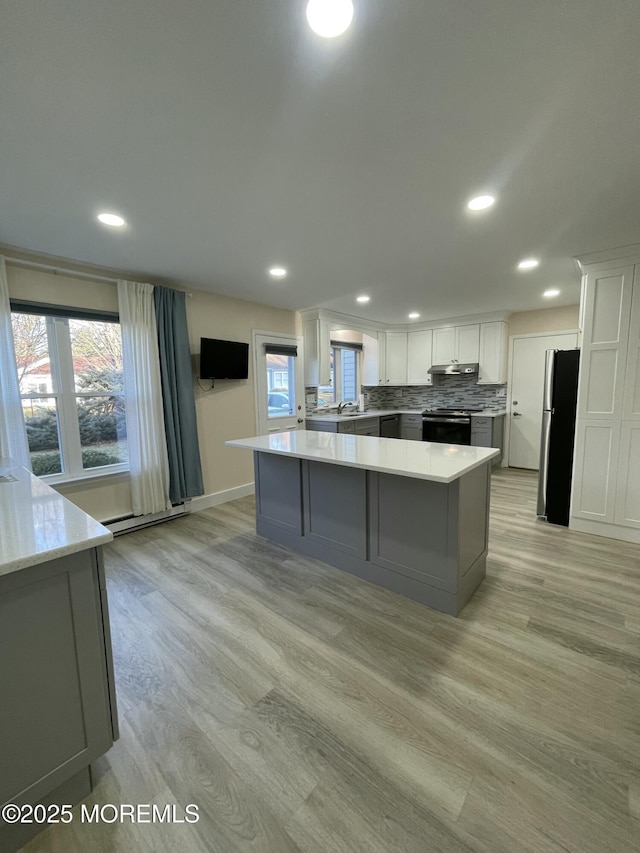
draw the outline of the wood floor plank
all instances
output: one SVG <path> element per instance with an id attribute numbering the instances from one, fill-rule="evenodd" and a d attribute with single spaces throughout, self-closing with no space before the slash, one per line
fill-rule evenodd
<path id="1" fill-rule="evenodd" d="M 626 853 L 640 848 L 640 547 L 547 525 L 535 517 L 536 481 L 531 472 L 502 470 L 493 476 L 487 577 L 457 620 L 256 537 L 254 500 L 250 497 L 121 537 L 105 549 L 122 739 L 95 766 L 96 788 L 86 803 L 198 803 L 202 821 L 192 826 L 114 824 L 53 826 L 25 847 L 27 853 L 121 853 L 180 850 L 186 853 L 396 853 Z"/>

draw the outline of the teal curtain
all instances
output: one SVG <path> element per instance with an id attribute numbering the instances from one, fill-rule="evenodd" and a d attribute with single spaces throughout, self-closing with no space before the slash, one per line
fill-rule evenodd
<path id="1" fill-rule="evenodd" d="M 197 429 L 195 403 L 184 293 L 155 285 L 154 294 L 157 326 L 165 427 L 169 465 L 171 504 L 177 504 L 204 493 Z"/>

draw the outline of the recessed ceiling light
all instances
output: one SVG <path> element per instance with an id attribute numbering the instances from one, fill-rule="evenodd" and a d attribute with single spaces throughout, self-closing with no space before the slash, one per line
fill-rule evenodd
<path id="1" fill-rule="evenodd" d="M 307 21 L 314 32 L 324 38 L 333 38 L 342 34 L 350 25 L 354 14 L 353 3 L 349 0 L 309 0 L 306 10 Z"/>
<path id="2" fill-rule="evenodd" d="M 287 268 L 276 266 L 269 269 L 269 273 L 272 277 L 277 278 L 281 278 L 286 277 L 287 273 Z"/>
<path id="3" fill-rule="evenodd" d="M 103 212 L 97 215 L 97 219 L 103 224 L 107 225 L 111 227 L 123 227 L 126 223 L 124 218 L 116 214 L 108 212 Z"/>
<path id="4" fill-rule="evenodd" d="M 359 303 L 366 303 L 370 301 L 370 297 L 366 295 L 362 295 L 357 297 L 356 301 Z"/>
<path id="5" fill-rule="evenodd" d="M 420 317 L 420 314 L 417 312 L 412 312 L 408 314 L 409 319 L 416 319 Z"/>
<path id="6" fill-rule="evenodd" d="M 560 290 L 555 288 L 554 288 L 546 290 L 543 294 L 543 296 L 547 298 L 552 298 L 557 296 L 560 294 Z"/>
<path id="7" fill-rule="evenodd" d="M 539 260 L 535 258 L 526 258 L 518 263 L 518 269 L 522 271 L 527 271 L 536 268 L 539 264 Z"/>
<path id="8" fill-rule="evenodd" d="M 467 204 L 468 209 L 475 211 L 481 211 L 490 208 L 495 202 L 495 197 L 488 194 L 473 197 Z"/>

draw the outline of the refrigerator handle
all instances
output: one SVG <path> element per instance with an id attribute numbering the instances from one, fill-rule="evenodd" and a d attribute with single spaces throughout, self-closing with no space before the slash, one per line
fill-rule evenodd
<path id="1" fill-rule="evenodd" d="M 550 349 L 545 351 L 545 368 L 543 394 L 543 400 L 542 407 L 543 411 L 552 409 L 553 397 L 554 362 L 556 350 Z"/>
<path id="2" fill-rule="evenodd" d="M 539 474 L 538 482 L 537 515 L 542 517 L 546 517 L 546 495 L 548 475 L 549 451 L 549 446 L 552 412 L 549 410 L 544 410 L 542 414 L 542 421 Z"/>

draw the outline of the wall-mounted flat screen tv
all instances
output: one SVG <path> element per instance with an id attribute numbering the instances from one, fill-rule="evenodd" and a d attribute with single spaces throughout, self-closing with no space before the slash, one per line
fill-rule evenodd
<path id="1" fill-rule="evenodd" d="M 207 379 L 248 379 L 248 359 L 249 347 L 248 343 L 215 339 L 201 338 L 200 363 L 200 378 Z"/>

